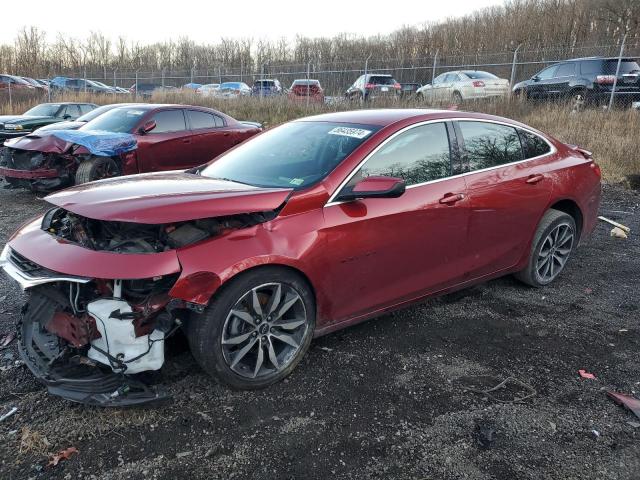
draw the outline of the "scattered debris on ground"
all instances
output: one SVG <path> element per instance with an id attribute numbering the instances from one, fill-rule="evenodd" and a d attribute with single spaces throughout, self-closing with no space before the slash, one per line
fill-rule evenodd
<path id="1" fill-rule="evenodd" d="M 611 398 L 618 404 L 624 406 L 632 412 L 640 419 L 640 399 L 638 399 L 629 395 L 618 393 L 611 391 L 607 391 L 607 395 Z"/>
<path id="2" fill-rule="evenodd" d="M 581 369 L 577 371 L 581 377 L 585 379 L 596 379 L 595 375 L 586 371 L 587 370 Z"/>
<path id="3" fill-rule="evenodd" d="M 73 455 L 79 453 L 76 447 L 69 447 L 69 448 L 62 450 L 55 454 L 50 457 L 48 465 L 49 467 L 53 467 L 57 466 L 60 461 L 68 459 Z"/>

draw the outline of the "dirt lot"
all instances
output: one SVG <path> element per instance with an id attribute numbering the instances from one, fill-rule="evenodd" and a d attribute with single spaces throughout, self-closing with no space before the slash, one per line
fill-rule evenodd
<path id="1" fill-rule="evenodd" d="M 608 237 L 610 228 L 601 223 L 593 237 L 579 249 L 568 269 L 553 286 L 539 290 L 524 287 L 508 277 L 422 304 L 314 341 L 308 357 L 287 381 L 261 392 L 232 392 L 215 384 L 197 368 L 189 353 L 177 345 L 163 370 L 161 382 L 174 397 L 171 403 L 154 409 L 102 410 L 71 404 L 47 395 L 24 366 L 17 365 L 15 344 L 0 352 L 0 415 L 16 405 L 18 412 L 0 424 L 0 479 L 48 478 L 159 479 L 189 478 L 226 479 L 270 478 L 523 479 L 640 479 L 640 430 L 627 423 L 639 420 L 606 398 L 604 388 L 640 392 L 640 308 L 640 194 L 615 187 L 606 187 L 601 212 L 632 227 L 633 235 L 626 241 Z M 0 239 L 3 243 L 20 223 L 46 207 L 30 193 L 0 190 Z M 502 403 L 464 389 L 469 384 L 489 386 L 510 375 L 535 387 L 537 395 L 521 403 Z M 15 285 L 3 277 L 0 281 L 0 334 L 10 331 L 18 317 L 23 297 Z M 80 452 L 55 467 L 47 467 L 47 455 L 73 445 Z M 582 380 L 576 371 L 581 368 L 595 373 L 598 380 Z M 521 388 L 499 392 L 502 399 L 525 393 Z"/>

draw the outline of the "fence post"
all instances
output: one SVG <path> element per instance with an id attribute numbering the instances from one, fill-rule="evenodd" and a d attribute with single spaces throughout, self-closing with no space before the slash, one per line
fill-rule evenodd
<path id="1" fill-rule="evenodd" d="M 513 54 L 512 65 L 511 75 L 510 80 L 510 87 L 512 88 L 514 84 L 515 78 L 515 72 L 517 57 L 518 52 L 522 45 L 522 43 L 516 47 L 516 48 Z"/>
<path id="2" fill-rule="evenodd" d="M 373 54 L 369 54 L 365 61 L 364 74 L 364 91 L 362 96 L 361 97 L 361 103 L 364 103 L 365 99 L 366 91 L 367 75 L 368 67 L 368 62 L 372 55 Z"/>
<path id="3" fill-rule="evenodd" d="M 194 77 L 195 65 L 191 68 L 190 73 L 190 83 L 194 83 Z"/>
<path id="4" fill-rule="evenodd" d="M 116 73 L 118 69 L 119 68 L 115 68 L 113 72 L 113 81 L 114 87 L 117 87 L 117 82 Z"/>
<path id="5" fill-rule="evenodd" d="M 238 81 L 242 82 L 243 80 L 243 59 L 241 56 L 240 61 L 240 80 Z"/>
<path id="6" fill-rule="evenodd" d="M 83 80 L 84 86 L 84 92 L 86 95 L 87 91 L 87 80 L 86 67 L 86 63 L 83 68 L 84 82 Z"/>
<path id="7" fill-rule="evenodd" d="M 624 52 L 625 44 L 626 39 L 628 34 L 626 32 L 623 37 L 619 55 L 616 70 L 615 77 L 610 97 L 608 109 L 611 110 L 613 106 L 615 90 L 617 86 L 618 77 L 620 70 L 622 58 Z"/>
<path id="8" fill-rule="evenodd" d="M 307 88 L 306 105 L 307 111 L 309 107 L 309 106 L 310 84 L 309 86 L 310 68 L 310 63 L 312 62 L 308 62 L 307 65 L 307 70 L 306 74 L 307 80 Z"/>
<path id="9" fill-rule="evenodd" d="M 8 86 L 9 100 L 9 104 L 11 113 L 13 113 L 12 96 L 11 84 L 11 80 L 9 80 Z"/>
<path id="10" fill-rule="evenodd" d="M 432 77 L 431 82 L 433 85 L 433 83 L 435 76 L 437 62 L 438 58 L 439 50 L 438 48 L 437 50 L 434 57 L 432 71 Z"/>
<path id="11" fill-rule="evenodd" d="M 264 62 L 261 66 L 261 78 L 259 79 L 263 80 L 264 78 L 265 67 L 265 63 Z M 262 83 L 261 83 L 259 88 L 260 94 L 260 98 L 262 101 L 263 96 L 263 92 Z"/>
<path id="12" fill-rule="evenodd" d="M 138 86 L 139 88 L 138 81 L 138 71 L 140 70 L 136 70 L 135 73 L 135 99 L 137 102 L 138 96 Z"/>
<path id="13" fill-rule="evenodd" d="M 163 67 L 161 73 L 161 83 L 163 91 L 165 90 L 165 81 L 166 67 Z"/>
<path id="14" fill-rule="evenodd" d="M 221 66 L 218 66 L 218 70 L 219 84 L 223 84 L 222 83 Z"/>

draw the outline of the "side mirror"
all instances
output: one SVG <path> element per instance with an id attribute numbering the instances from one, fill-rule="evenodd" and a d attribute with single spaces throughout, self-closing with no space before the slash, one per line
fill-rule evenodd
<path id="1" fill-rule="evenodd" d="M 143 135 L 144 134 L 148 133 L 154 129 L 156 128 L 156 122 L 152 120 L 148 121 L 144 124 L 144 125 L 139 128 L 139 133 Z"/>
<path id="2" fill-rule="evenodd" d="M 68 120 L 72 118 L 73 117 L 69 114 L 65 114 L 62 118 L 65 120 Z"/>
<path id="3" fill-rule="evenodd" d="M 536 75 L 535 75 L 530 79 L 535 82 L 536 82 L 540 80 L 540 78 Z"/>
<path id="4" fill-rule="evenodd" d="M 345 192 L 339 195 L 337 201 L 348 201 L 357 199 L 374 198 L 395 198 L 399 197 L 405 192 L 406 186 L 404 180 L 399 178 L 382 176 L 370 176 L 361 180 L 355 184 L 351 191 Z"/>

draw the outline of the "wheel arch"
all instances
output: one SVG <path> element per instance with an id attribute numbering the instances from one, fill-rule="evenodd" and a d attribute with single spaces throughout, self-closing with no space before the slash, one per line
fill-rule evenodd
<path id="1" fill-rule="evenodd" d="M 577 233 L 577 237 L 580 238 L 582 232 L 584 219 L 583 213 L 580 207 L 574 200 L 570 199 L 563 199 L 555 202 L 548 208 L 557 210 L 565 213 L 571 216 L 574 220 L 576 224 Z"/>

